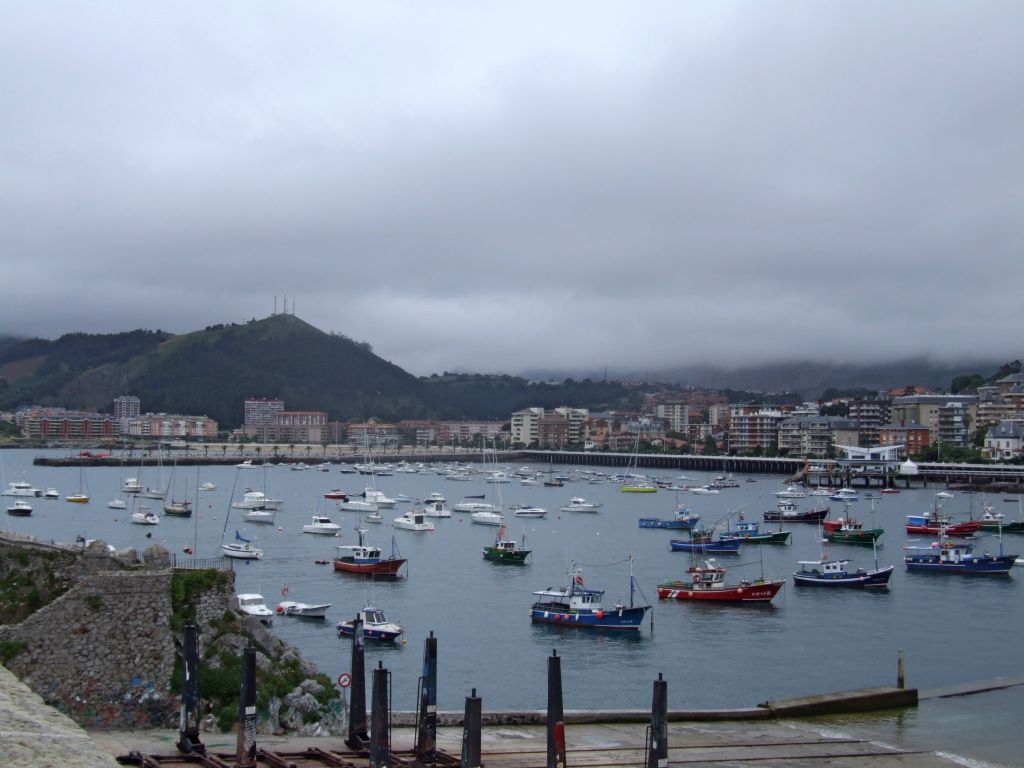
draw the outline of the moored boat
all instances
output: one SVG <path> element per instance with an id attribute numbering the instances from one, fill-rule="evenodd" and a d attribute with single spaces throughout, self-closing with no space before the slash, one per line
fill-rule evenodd
<path id="1" fill-rule="evenodd" d="M 603 608 L 604 590 L 588 589 L 584 587 L 583 574 L 575 563 L 570 567 L 568 584 L 560 589 L 550 588 L 532 593 L 538 599 L 532 604 L 530 613 L 532 622 L 553 624 L 572 627 L 624 630 L 638 630 L 650 606 L 646 605 L 633 605 L 633 577 L 630 573 L 630 605 L 616 604 L 610 608 Z"/>
<path id="2" fill-rule="evenodd" d="M 692 512 L 690 508 L 679 505 L 676 509 L 673 518 L 647 517 L 642 517 L 638 519 L 638 526 L 641 528 L 650 528 L 676 530 L 691 530 L 697 525 L 701 518 L 701 516 Z"/>
<path id="3" fill-rule="evenodd" d="M 559 509 L 563 512 L 596 512 L 601 508 L 601 504 L 586 501 L 583 497 L 577 496 L 573 496 L 568 504 Z"/>
<path id="4" fill-rule="evenodd" d="M 361 632 L 364 639 L 375 640 L 382 642 L 394 642 L 403 634 L 404 629 L 399 623 L 390 621 L 386 617 L 383 611 L 371 605 L 367 605 L 360 612 L 359 620 L 346 620 L 338 623 L 336 627 L 339 637 L 352 637 L 356 632 L 357 626 L 361 626 Z"/>
<path id="5" fill-rule="evenodd" d="M 333 605 L 329 603 L 323 604 L 310 604 L 293 601 L 282 601 L 277 605 L 276 610 L 277 614 L 306 618 L 325 619 L 326 615 L 326 610 Z"/>
<path id="6" fill-rule="evenodd" d="M 187 500 L 177 500 L 173 499 L 162 507 L 165 515 L 180 517 L 190 517 L 192 514 L 191 502 Z"/>
<path id="7" fill-rule="evenodd" d="M 234 542 L 222 542 L 221 547 L 223 556 L 235 559 L 243 559 L 250 560 L 261 559 L 263 555 L 262 550 L 252 546 L 250 540 L 243 537 L 236 530 Z"/>
<path id="8" fill-rule="evenodd" d="M 926 545 L 905 545 L 905 566 L 908 571 L 925 572 L 956 573 L 979 575 L 1007 575 L 1014 564 L 1017 555 L 1009 555 L 975 554 L 971 545 L 963 542 L 952 542 L 941 539 Z"/>
<path id="9" fill-rule="evenodd" d="M 546 516 L 547 512 L 545 508 L 533 506 L 526 506 L 515 510 L 513 514 L 517 517 L 530 518 L 542 518 Z"/>
<path id="10" fill-rule="evenodd" d="M 322 515 L 313 515 L 309 524 L 305 524 L 302 529 L 304 533 L 320 535 L 337 536 L 340 531 L 340 526 L 332 521 L 330 517 Z"/>
<path id="11" fill-rule="evenodd" d="M 741 519 L 734 527 L 729 527 L 719 534 L 719 540 L 739 539 L 742 543 L 757 544 L 788 544 L 791 536 L 791 531 L 785 530 L 771 531 L 761 531 L 757 521 L 745 521 Z"/>
<path id="12" fill-rule="evenodd" d="M 143 507 L 138 511 L 132 512 L 130 516 L 131 523 L 145 525 L 157 525 L 160 521 L 160 517 L 147 508 Z"/>
<path id="13" fill-rule="evenodd" d="M 737 538 L 723 540 L 719 539 L 713 539 L 710 531 L 700 530 L 693 530 L 690 534 L 690 540 L 670 539 L 670 550 L 706 554 L 722 554 L 729 555 L 738 554 L 742 540 Z"/>
<path id="14" fill-rule="evenodd" d="M 658 585 L 659 598 L 667 599 L 726 602 L 735 603 L 766 603 L 771 601 L 784 584 L 786 580 L 743 579 L 737 584 L 725 584 L 726 569 L 717 565 L 713 559 L 707 559 L 702 566 L 689 566 L 682 580 L 667 580 Z"/>
<path id="15" fill-rule="evenodd" d="M 258 618 L 261 622 L 269 624 L 272 620 L 273 616 L 273 612 L 266 606 L 262 595 L 255 593 L 241 593 L 236 596 L 237 604 L 238 609 L 244 614 Z"/>
<path id="16" fill-rule="evenodd" d="M 829 560 L 825 554 L 817 561 L 797 561 L 801 569 L 793 574 L 795 584 L 805 586 L 841 587 L 858 588 L 887 588 L 894 566 L 886 566 L 869 570 L 859 569 L 851 571 L 848 567 L 851 561 L 846 559 Z"/>
<path id="17" fill-rule="evenodd" d="M 21 480 L 8 483 L 8 488 L 3 491 L 1 495 L 5 496 L 26 497 L 37 497 L 43 494 L 41 491 L 31 485 L 28 481 Z"/>
<path id="18" fill-rule="evenodd" d="M 871 546 L 884 533 L 884 529 L 878 528 L 865 529 L 862 523 L 848 515 L 833 521 L 827 520 L 822 522 L 824 536 L 829 542 Z"/>
<path id="19" fill-rule="evenodd" d="M 19 499 L 6 508 L 7 514 L 14 516 L 29 516 L 33 513 L 33 508 L 28 502 L 23 499 Z"/>
<path id="20" fill-rule="evenodd" d="M 493 510 L 479 510 L 471 513 L 471 521 L 478 524 L 499 526 L 504 524 L 504 517 L 500 511 Z"/>
<path id="21" fill-rule="evenodd" d="M 407 561 L 399 556 L 394 538 L 392 540 L 392 552 L 390 556 L 383 558 L 381 549 L 376 546 L 366 544 L 363 539 L 364 529 L 357 528 L 359 543 L 355 545 L 341 545 L 336 547 L 336 555 L 333 561 L 333 568 L 338 571 L 363 575 L 370 575 L 376 578 L 394 579 L 399 577 L 401 569 Z"/>
<path id="22" fill-rule="evenodd" d="M 830 510 L 829 505 L 814 505 L 805 509 L 801 509 L 791 499 L 785 498 L 778 502 L 777 510 L 766 510 L 763 514 L 763 521 L 768 522 L 786 522 L 817 523 L 826 518 Z"/>
<path id="23" fill-rule="evenodd" d="M 506 529 L 503 524 L 498 530 L 493 544 L 483 548 L 482 553 L 484 559 L 494 562 L 504 563 L 523 564 L 532 551 L 525 546 L 525 533 L 522 544 L 506 537 Z"/>
<path id="24" fill-rule="evenodd" d="M 432 522 L 428 521 L 422 511 L 416 510 L 410 510 L 393 519 L 392 526 L 397 529 L 408 530 L 418 532 L 431 532 L 435 530 L 435 526 Z"/>

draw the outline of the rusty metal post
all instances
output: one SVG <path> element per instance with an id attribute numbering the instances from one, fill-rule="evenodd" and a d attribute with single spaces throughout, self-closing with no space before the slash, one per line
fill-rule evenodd
<path id="1" fill-rule="evenodd" d="M 244 650 L 242 662 L 241 689 L 239 708 L 239 720 L 236 753 L 236 768 L 256 768 L 256 727 L 257 723 L 256 702 L 256 661 L 254 648 L 249 647 Z"/>
<path id="2" fill-rule="evenodd" d="M 905 688 L 904 649 L 898 649 L 898 656 L 897 686 L 900 690 Z"/>
<path id="3" fill-rule="evenodd" d="M 482 701 L 476 694 L 475 687 L 465 701 L 465 707 L 461 763 L 460 768 L 481 768 Z"/>
<path id="4" fill-rule="evenodd" d="M 652 710 L 647 749 L 646 768 L 668 768 L 668 734 L 667 683 L 659 672 L 659 676 L 653 685 Z"/>
<path id="5" fill-rule="evenodd" d="M 197 630 L 195 624 L 186 624 L 183 630 L 182 643 L 182 687 L 178 748 L 183 754 L 205 754 L 206 750 L 200 739 L 198 718 L 199 711 L 198 668 L 199 660 Z"/>
<path id="6" fill-rule="evenodd" d="M 390 740 L 390 708 L 388 678 L 389 671 L 383 667 L 383 663 L 378 661 L 378 666 L 373 672 L 370 737 L 369 768 L 390 768 L 391 763 Z"/>
<path id="7" fill-rule="evenodd" d="M 437 640 L 432 631 L 425 641 L 423 667 L 423 675 L 420 681 L 420 693 L 416 727 L 416 738 L 414 751 L 418 763 L 436 763 L 436 740 L 437 718 L 436 710 L 437 692 Z"/>
<path id="8" fill-rule="evenodd" d="M 547 725 L 547 757 L 546 768 L 564 768 L 566 764 L 566 752 L 562 687 L 560 659 L 555 648 L 548 660 Z"/>
<path id="9" fill-rule="evenodd" d="M 346 745 L 357 752 L 365 749 L 369 741 L 366 705 L 365 674 L 365 642 L 361 617 L 357 615 L 353 625 L 353 639 L 350 670 L 351 678 L 351 705 L 349 711 L 348 736 L 345 741 Z"/>

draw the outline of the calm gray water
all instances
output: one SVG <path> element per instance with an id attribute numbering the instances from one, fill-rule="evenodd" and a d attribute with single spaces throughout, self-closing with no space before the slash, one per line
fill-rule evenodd
<path id="1" fill-rule="evenodd" d="M 238 592 L 260 592 L 272 608 L 287 585 L 290 600 L 333 603 L 326 624 L 278 616 L 273 628 L 333 677 L 349 667 L 349 641 L 337 637 L 333 625 L 371 601 L 405 626 L 407 645 L 368 649 L 368 665 L 381 660 L 392 671 L 394 707 L 412 710 L 422 662 L 422 640 L 432 630 L 439 639 L 439 707 L 458 710 L 474 686 L 488 709 L 544 707 L 547 656 L 557 647 L 562 663 L 566 708 L 649 708 L 652 681 L 661 672 L 669 682 L 670 707 L 741 707 L 772 699 L 895 682 L 898 649 L 906 651 L 907 683 L 922 689 L 1022 673 L 1016 639 L 1024 628 L 1023 568 L 1010 578 L 976 578 L 905 573 L 901 563 L 904 515 L 930 508 L 935 488 L 880 497 L 873 518 L 886 532 L 878 553 L 880 564 L 897 564 L 889 592 L 797 589 L 790 582 L 770 606 L 693 605 L 657 601 L 656 583 L 682 574 L 690 556 L 668 550 L 672 531 L 638 529 L 640 515 L 671 515 L 677 493 L 623 494 L 616 484 L 569 483 L 560 488 L 501 485 L 502 502 L 543 506 L 550 511 L 545 519 L 508 518 L 510 535 L 526 535 L 533 561 L 521 567 L 484 562 L 480 548 L 493 540 L 496 528 L 472 524 L 467 514 L 435 521 L 435 533 L 420 534 L 370 524 L 368 538 L 387 550 L 393 534 L 409 563 L 408 579 L 372 585 L 313 561 L 332 558 L 335 544 L 355 542 L 356 513 L 338 512 L 321 495 L 333 487 L 359 493 L 369 478 L 337 472 L 293 471 L 283 466 L 252 470 L 182 467 L 174 474 L 175 495 L 195 496 L 196 482 L 214 481 L 217 491 L 200 494 L 194 518 L 164 518 L 158 527 L 132 525 L 126 512 L 105 507 L 121 486 L 122 472 L 115 468 L 84 470 L 92 502 L 85 506 L 36 498 L 32 518 L 5 517 L 2 527 L 69 542 L 79 535 L 141 550 L 154 540 L 179 554 L 189 546 L 201 557 L 218 556 L 223 530 L 229 540 L 237 529 L 266 551 L 262 562 L 236 564 Z M 653 618 L 639 633 L 602 633 L 532 625 L 527 614 L 535 590 L 564 583 L 568 553 L 583 565 L 587 586 L 606 590 L 606 604 L 629 599 L 628 554 L 635 555 L 636 600 L 654 603 Z M 818 557 L 820 544 L 815 526 L 794 526 L 792 546 L 744 547 L 739 557 L 719 557 L 734 575 L 789 577 L 799 560 Z M 712 496 L 677 495 L 710 523 L 740 507 L 751 520 L 773 505 L 781 478 L 765 476 Z M 496 501 L 496 486 L 404 472 L 376 480 L 384 493 L 420 497 L 439 490 L 452 506 L 465 494 L 485 493 Z M 32 466 L 35 451 L 0 451 L 6 483 L 23 477 L 39 488 L 56 487 L 62 495 L 78 490 L 80 470 Z M 246 524 L 234 510 L 225 527 L 231 496 L 263 488 L 286 503 L 274 527 Z M 301 533 L 315 510 L 325 512 L 344 527 L 341 540 Z M 1006 736 L 973 740 L 975 753 L 1010 764 Z M 598 514 L 557 512 L 575 494 L 604 505 Z M 829 546 L 830 557 L 849 557 L 870 568 L 871 548 Z M 946 510 L 965 518 L 973 498 L 961 493 L 944 502 Z M 869 501 L 862 499 L 851 508 L 868 525 L 872 517 Z M 1024 537 L 1006 536 L 1006 552 L 1024 552 Z M 140 477 L 147 486 L 160 482 L 156 468 L 145 468 Z M 1018 508 L 995 497 L 995 508 L 1015 517 Z M 996 537 L 984 536 L 977 547 L 996 551 Z M 1008 693 L 1019 713 L 1024 696 Z M 128 465 L 123 474 L 139 476 L 139 467 Z M 163 468 L 163 483 L 170 482 L 171 468 Z"/>

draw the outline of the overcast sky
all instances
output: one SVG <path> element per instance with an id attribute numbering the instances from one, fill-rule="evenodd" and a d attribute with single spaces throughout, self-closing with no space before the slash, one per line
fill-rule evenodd
<path id="1" fill-rule="evenodd" d="M 939 358 L 1020 358 L 1024 276 L 1024 2 L 652 2 L 638 3 L 48 2 L 7 0 L 0 27 L 0 333 L 53 337 L 68 331 L 108 332 L 142 327 L 180 332 L 270 314 L 286 294 L 303 320 L 371 344 L 378 354 L 416 374 L 455 370 L 647 368 L 703 363 L 731 366 L 797 358 L 866 362 L 923 354 Z"/>

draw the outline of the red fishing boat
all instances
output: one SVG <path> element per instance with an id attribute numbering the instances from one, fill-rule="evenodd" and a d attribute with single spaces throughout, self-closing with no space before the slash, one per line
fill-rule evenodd
<path id="1" fill-rule="evenodd" d="M 784 584 L 786 580 L 743 579 L 736 584 L 725 584 L 726 569 L 718 566 L 713 559 L 707 559 L 702 566 L 690 566 L 682 580 L 665 581 L 658 585 L 659 598 L 666 599 L 749 603 L 765 603 L 771 601 Z"/>
<path id="2" fill-rule="evenodd" d="M 406 564 L 406 559 L 399 557 L 394 537 L 392 539 L 392 552 L 390 556 L 384 558 L 379 547 L 366 545 L 363 540 L 364 529 L 358 527 L 359 543 L 355 545 L 344 545 L 336 547 L 337 554 L 333 562 L 334 569 L 339 571 L 367 575 L 382 579 L 394 579 L 399 577 L 401 568 Z"/>

